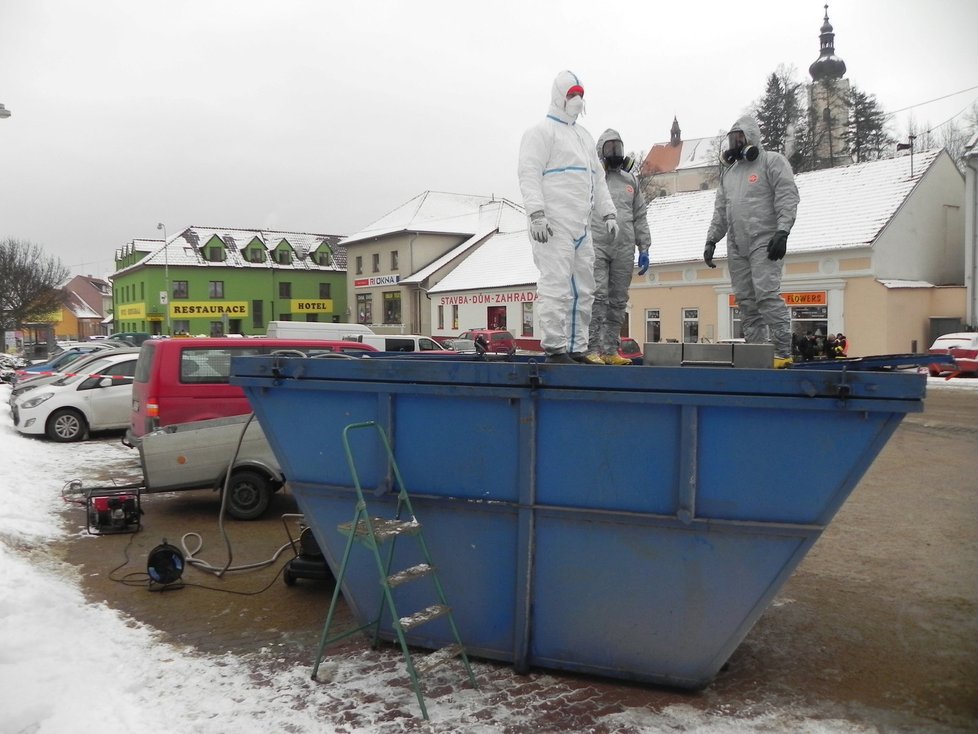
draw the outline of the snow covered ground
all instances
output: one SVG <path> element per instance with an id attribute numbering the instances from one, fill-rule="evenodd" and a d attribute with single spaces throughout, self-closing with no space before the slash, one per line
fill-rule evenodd
<path id="1" fill-rule="evenodd" d="M 62 486 L 67 479 L 85 476 L 85 468 L 116 460 L 125 449 L 113 441 L 62 445 L 18 435 L 5 408 L 10 386 L 0 386 L 0 533 L 0 734 L 172 733 L 331 732 L 541 732 L 534 718 L 535 705 L 492 707 L 494 678 L 479 690 L 461 688 L 429 705 L 432 722 L 390 716 L 388 701 L 413 697 L 400 682 L 395 686 L 366 659 L 352 658 L 340 662 L 333 686 L 311 684 L 307 669 L 282 671 L 233 656 L 206 656 L 162 642 L 156 631 L 130 620 L 103 604 L 88 604 L 81 593 L 74 568 L 49 556 L 46 543 L 65 534 L 59 515 Z M 793 731 L 815 733 L 877 731 L 854 723 L 824 718 L 816 711 L 782 707 L 771 709 L 759 701 L 754 710 L 766 712 L 749 718 L 729 716 L 722 711 L 704 712 L 687 705 L 671 705 L 658 710 L 631 708 L 599 718 L 600 726 L 587 731 L 732 733 Z M 978 379 L 929 379 L 928 389 L 978 389 Z M 342 712 L 355 702 L 359 723 L 352 725 Z M 561 681 L 551 680 L 546 689 L 551 697 L 560 694 Z M 477 676 L 487 668 L 476 663 Z"/>

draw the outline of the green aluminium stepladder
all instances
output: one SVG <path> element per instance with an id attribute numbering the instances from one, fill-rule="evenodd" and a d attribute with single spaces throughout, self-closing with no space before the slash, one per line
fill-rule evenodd
<path id="1" fill-rule="evenodd" d="M 348 537 L 311 677 L 316 679 L 325 648 L 362 630 L 373 628 L 373 647 L 378 644 L 385 604 L 391 615 L 393 628 L 403 653 L 408 673 L 424 719 L 428 719 L 420 678 L 424 674 L 460 657 L 472 686 L 479 688 L 422 533 L 422 527 L 416 518 L 409 496 L 385 431 L 375 421 L 347 424 L 342 433 L 344 449 L 356 492 L 357 502 L 352 522 L 339 525 L 338 530 Z M 376 619 L 330 638 L 329 633 L 338 602 L 353 546 L 358 542 L 374 554 L 383 595 Z M 371 517 L 368 513 L 362 486 L 349 441 L 350 431 L 374 428 L 382 443 L 398 489 L 396 509 L 393 519 Z M 406 632 L 441 617 L 446 618 L 455 642 L 415 661 L 406 641 Z M 396 607 L 394 589 L 402 584 L 426 579 L 431 579 L 436 602 L 429 607 L 402 617 Z M 418 543 L 423 562 L 402 570 L 391 572 L 396 542 L 400 536 L 410 537 Z M 381 547 L 386 543 L 386 557 L 382 558 Z"/>

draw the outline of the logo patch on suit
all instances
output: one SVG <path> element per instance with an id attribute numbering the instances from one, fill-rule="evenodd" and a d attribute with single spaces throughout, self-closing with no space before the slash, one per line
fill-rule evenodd
<path id="1" fill-rule="evenodd" d="M 631 185 L 627 185 L 626 187 L 626 191 L 628 194 L 632 194 L 634 193 L 634 189 Z"/>
<path id="2" fill-rule="evenodd" d="M 756 183 L 759 177 L 755 174 L 751 174 L 748 179 L 749 183 Z"/>

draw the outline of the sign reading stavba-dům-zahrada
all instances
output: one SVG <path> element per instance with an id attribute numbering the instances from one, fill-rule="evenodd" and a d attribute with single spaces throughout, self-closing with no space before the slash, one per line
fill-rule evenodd
<path id="1" fill-rule="evenodd" d="M 439 297 L 438 305 L 496 304 L 532 302 L 537 299 L 537 291 L 516 291 L 518 292 L 465 294 Z"/>
<path id="2" fill-rule="evenodd" d="M 220 317 L 226 314 L 230 317 L 248 317 L 248 302 L 223 302 L 213 301 L 211 302 L 183 302 L 170 304 L 170 316 L 175 317 Z"/>

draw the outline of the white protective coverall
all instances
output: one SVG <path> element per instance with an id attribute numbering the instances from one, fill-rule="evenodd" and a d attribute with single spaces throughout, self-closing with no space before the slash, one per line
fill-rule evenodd
<path id="1" fill-rule="evenodd" d="M 748 145 L 756 146 L 760 152 L 755 160 L 739 159 L 722 172 L 716 195 L 714 212 L 707 236 L 707 242 L 718 242 L 726 234 L 728 261 L 732 287 L 740 310 L 744 337 L 748 343 L 773 343 L 776 358 L 791 358 L 790 311 L 780 296 L 783 261 L 768 259 L 767 245 L 777 231 L 790 232 L 796 218 L 799 196 L 790 165 L 781 153 L 763 150 L 759 126 L 751 116 L 744 116 L 737 120 L 730 132 L 743 131 Z"/>
<path id="2" fill-rule="evenodd" d="M 616 355 L 619 349 L 621 328 L 624 322 L 636 251 L 648 252 L 650 245 L 650 232 L 647 217 L 647 205 L 639 187 L 637 178 L 633 173 L 614 168 L 605 172 L 605 180 L 617 211 L 618 235 L 613 239 L 595 212 L 591 218 L 595 256 L 595 295 L 590 332 L 589 351 L 603 355 Z M 605 142 L 622 140 L 617 131 L 608 128 L 598 139 L 596 150 L 600 158 Z"/>
<path id="3" fill-rule="evenodd" d="M 587 352 L 594 291 L 594 253 L 589 220 L 593 208 L 601 219 L 615 214 L 615 206 L 610 197 L 592 136 L 565 111 L 566 94 L 570 88 L 581 84 L 573 73 L 563 70 L 553 82 L 549 112 L 545 118 L 524 132 L 519 153 L 518 176 L 527 216 L 543 210 L 553 233 L 546 243 L 531 240 L 534 261 L 540 274 L 537 284 L 537 309 L 543 350 L 548 354 Z"/>

